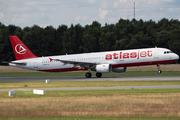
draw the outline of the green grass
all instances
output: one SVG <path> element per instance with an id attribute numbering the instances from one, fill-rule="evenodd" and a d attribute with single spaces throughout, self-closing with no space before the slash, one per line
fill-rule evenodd
<path id="1" fill-rule="evenodd" d="M 15 96 L 9 98 L 7 95 L 7 92 L 0 92 L 0 99 L 15 99 L 12 101 L 16 101 L 18 99 L 24 99 L 40 100 L 44 98 L 48 98 L 53 100 L 53 96 L 55 98 L 59 97 L 58 98 L 61 100 L 69 99 L 70 100 L 73 98 L 89 97 L 93 96 L 92 97 L 98 96 L 97 97 L 113 95 L 138 95 L 157 94 L 161 94 L 176 93 L 180 93 L 180 89 L 137 89 L 131 89 L 127 90 L 125 89 L 123 90 L 84 90 L 66 91 L 46 91 L 44 96 L 38 95 L 34 95 L 31 90 L 31 92 L 25 91 L 17 91 Z M 153 118 L 141 117 L 135 117 L 129 116 L 131 117 L 125 116 L 114 117 L 94 116 L 59 116 L 56 115 L 52 116 L 45 116 L 47 117 L 41 116 L 34 116 L 16 117 L 12 117 L 14 116 L 8 117 L 0 117 L 0 120 L 43 120 L 47 120 L 51 119 L 56 120 L 97 120 L 120 120 L 118 119 L 125 120 L 167 120 L 171 119 L 172 120 L 178 120 L 179 118 L 172 117 L 166 118 L 161 117 L 159 118 L 151 117 Z"/>
<path id="2" fill-rule="evenodd" d="M 70 99 L 74 97 L 85 97 L 83 98 L 94 96 L 100 97 L 98 96 L 120 95 L 136 95 L 157 94 L 180 93 L 180 89 L 122 89 L 120 90 L 87 90 L 57 91 L 45 91 L 45 95 L 43 96 L 39 95 L 35 95 L 30 91 L 16 91 L 16 95 L 12 97 L 8 97 L 8 92 L 0 92 L 0 99 L 14 99 L 12 100 L 21 99 L 30 99 L 35 100 L 33 99 L 39 100 L 42 98 L 44 99 L 49 98 Z M 42 88 L 49 87 L 97 87 L 118 86 L 140 86 L 161 85 L 180 85 L 180 81 L 53 81 L 49 83 L 51 84 L 45 84 L 45 82 L 24 82 L 14 83 L 16 82 L 10 83 L 0 83 L 0 86 L 4 87 L 0 89 L 11 88 L 35 88 L 44 87 Z M 165 118 L 161 117 L 157 118 L 153 117 L 152 118 L 142 117 L 134 117 L 122 116 L 118 117 L 88 116 L 59 116 L 55 115 L 55 116 L 37 116 L 15 117 L 12 116 L 8 117 L 4 117 L 0 116 L 0 120 L 47 120 L 51 119 L 56 120 L 120 120 L 118 119 L 125 120 L 152 120 L 150 119 L 157 120 L 179 120 L 180 118 L 171 117 L 169 118 Z M 44 77 L 65 76 L 82 76 L 84 77 L 85 72 L 70 72 L 54 73 L 50 73 L 38 72 L 36 73 L 0 73 L 0 77 Z M 165 71 L 161 74 L 159 74 L 155 71 L 148 71 L 142 72 L 138 71 L 134 72 L 130 71 L 132 72 L 119 73 L 115 73 L 111 72 L 112 73 L 103 74 L 103 76 L 113 76 L 111 77 L 118 76 L 180 76 L 180 72 L 179 71 L 171 72 L 172 71 L 167 72 Z M 95 72 L 92 72 L 93 76 L 95 76 Z"/>
<path id="3" fill-rule="evenodd" d="M 25 73 L 27 72 L 20 73 L 16 72 L 18 73 L 0 73 L 0 77 L 47 77 L 64 76 L 82 76 L 84 77 L 86 72 L 60 72 L 56 73 L 46 72 L 29 72 Z M 157 71 L 127 71 L 129 72 L 120 73 L 116 73 L 112 72 L 108 73 L 103 73 L 103 76 L 113 76 L 111 77 L 118 76 L 180 76 L 180 71 L 164 71 L 160 74 L 157 73 Z M 94 77 L 96 73 L 97 72 L 91 72 Z"/>
<path id="4" fill-rule="evenodd" d="M 98 96 L 115 95 L 131 95 L 154 94 L 158 94 L 175 93 L 180 93 L 180 89 L 123 89 L 119 90 L 120 89 L 116 90 L 74 90 L 68 91 L 70 90 L 56 91 L 45 91 L 45 95 L 36 95 L 31 91 L 16 91 L 16 95 L 11 98 L 38 98 L 59 97 L 63 98 L 80 97 L 84 97 L 95 96 L 100 97 Z M 7 92 L 0 92 L 0 98 L 9 98 Z"/>
<path id="5" fill-rule="evenodd" d="M 10 82 L 12 83 L 6 82 L 1 82 L 0 85 L 0 89 L 8 89 L 31 88 L 55 88 L 72 87 L 104 87 L 121 86 L 146 86 L 169 85 L 180 85 L 180 80 L 176 81 L 51 81 L 51 82 L 47 84 L 44 82 Z"/>
<path id="6" fill-rule="evenodd" d="M 55 99 L 53 98 L 58 98 L 59 102 L 66 100 L 72 101 L 77 98 L 77 99 L 81 99 L 89 97 L 99 97 L 115 95 L 117 96 L 120 95 L 141 95 L 160 94 L 158 95 L 173 93 L 180 93 L 180 89 L 127 89 L 124 89 L 120 90 L 87 90 L 61 91 L 45 91 L 45 95 L 44 96 L 40 95 L 35 95 L 31 92 L 33 91 L 17 91 L 15 96 L 9 98 L 7 92 L 0 92 L 0 99 L 12 99 L 13 101 L 20 100 L 25 100 L 29 99 L 33 101 L 45 100 L 44 102 L 47 100 L 52 101 Z M 134 117 L 132 116 L 128 117 L 128 115 L 124 116 L 113 117 L 103 116 L 60 116 L 56 115 L 52 116 L 35 116 L 31 115 L 33 116 L 15 117 L 11 116 L 1 117 L 0 115 L 0 120 L 45 120 L 53 119 L 54 120 L 120 120 L 118 119 L 125 120 L 169 120 L 169 119 L 173 120 L 177 120 L 180 118 L 172 117 L 174 116 L 167 118 L 162 117 L 155 118 L 157 117 L 149 117 L 138 116 Z M 24 108 L 21 109 L 29 110 L 26 107 Z M 175 100 L 176 98 L 177 97 L 173 98 L 172 99 L 172 100 Z M 153 98 L 156 99 L 160 99 L 158 98 Z M 169 100 L 171 100 L 171 99 L 170 97 Z M 17 103 L 19 102 L 14 102 Z"/>

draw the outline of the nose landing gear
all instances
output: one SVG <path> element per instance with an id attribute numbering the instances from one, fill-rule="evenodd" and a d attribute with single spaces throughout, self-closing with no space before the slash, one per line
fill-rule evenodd
<path id="1" fill-rule="evenodd" d="M 158 63 L 157 65 L 158 69 L 158 73 L 161 74 L 162 72 L 160 69 L 160 65 Z"/>

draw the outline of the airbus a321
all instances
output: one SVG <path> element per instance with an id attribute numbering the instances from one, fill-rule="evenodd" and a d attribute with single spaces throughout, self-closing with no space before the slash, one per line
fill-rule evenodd
<path id="1" fill-rule="evenodd" d="M 9 65 L 12 66 L 27 69 L 46 72 L 61 72 L 72 71 L 85 70 L 89 71 L 84 75 L 88 78 L 89 78 L 93 75 L 89 72 L 92 71 L 97 71 L 96 75 L 97 77 L 101 77 L 103 72 L 104 73 L 108 73 L 112 71 L 117 73 L 126 72 L 127 67 L 133 66 L 152 65 L 157 65 L 158 67 L 158 73 L 162 72 L 159 65 L 162 64 L 170 63 L 178 60 L 179 56 L 171 51 L 171 50 L 164 48 L 156 48 L 158 47 L 153 48 L 137 49 L 126 50 L 108 51 L 104 52 L 86 53 L 82 54 L 62 55 L 56 56 L 38 57 L 34 55 L 20 39 L 16 36 L 10 36 L 11 43 L 15 54 L 16 60 L 14 61 L 9 62 Z"/>

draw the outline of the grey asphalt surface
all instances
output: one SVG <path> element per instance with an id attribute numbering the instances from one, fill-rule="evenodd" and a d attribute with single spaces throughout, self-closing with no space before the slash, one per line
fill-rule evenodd
<path id="1" fill-rule="evenodd" d="M 0 82 L 29 82 L 34 81 L 32 82 L 39 81 L 44 81 L 47 79 L 49 79 L 51 81 L 162 81 L 166 80 L 167 81 L 176 80 L 180 80 L 180 76 L 138 76 L 134 77 L 106 77 L 98 78 L 92 77 L 94 78 L 76 77 L 0 77 Z M 172 88 L 180 88 L 180 85 L 166 85 L 162 86 L 123 86 L 105 87 L 77 87 L 59 88 L 36 88 L 34 89 L 49 90 L 95 90 L 112 89 L 155 89 Z M 31 91 L 35 88 L 31 88 L 27 89 L 0 89 L 0 91 L 8 91 L 12 90 L 19 91 Z"/>
<path id="2" fill-rule="evenodd" d="M 48 90 L 103 90 L 118 89 L 159 89 L 174 88 L 180 88 L 180 85 L 166 85 L 164 86 L 122 86 L 106 87 L 76 87 L 60 88 L 36 88 L 20 89 L 0 89 L 0 91 L 9 91 L 13 90 L 18 91 L 32 91 L 34 89 L 43 90 L 47 91 Z"/>
<path id="3" fill-rule="evenodd" d="M 95 77 L 90 78 L 80 77 L 0 77 L 0 82 L 29 82 L 42 81 L 46 81 L 44 80 L 49 79 L 51 81 L 156 81 L 173 80 L 180 80 L 180 76 L 122 76 L 118 77 L 103 77 L 99 78 Z"/>

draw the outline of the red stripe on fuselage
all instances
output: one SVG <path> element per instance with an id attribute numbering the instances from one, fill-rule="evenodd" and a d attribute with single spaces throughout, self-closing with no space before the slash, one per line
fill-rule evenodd
<path id="1" fill-rule="evenodd" d="M 74 67 L 76 68 L 67 68 L 55 69 L 51 69 L 43 70 L 39 70 L 37 71 L 50 72 L 63 72 L 74 71 L 87 70 L 86 68 Z"/>
<path id="2" fill-rule="evenodd" d="M 114 64 L 112 65 L 113 69 L 115 67 L 124 67 L 137 66 L 151 65 L 164 64 L 170 63 L 178 60 L 167 60 L 165 61 L 157 61 L 145 62 L 131 63 L 118 64 Z"/>
<path id="3" fill-rule="evenodd" d="M 163 64 L 170 63 L 178 60 L 176 58 L 175 60 L 171 60 L 157 61 L 145 62 L 131 63 L 117 64 L 112 64 L 112 68 L 119 67 L 125 67 L 136 66 L 151 65 Z M 68 68 L 54 69 L 43 70 L 39 70 L 39 71 L 48 72 L 64 72 L 73 71 L 88 70 L 85 68 L 76 67 L 74 68 Z"/>

